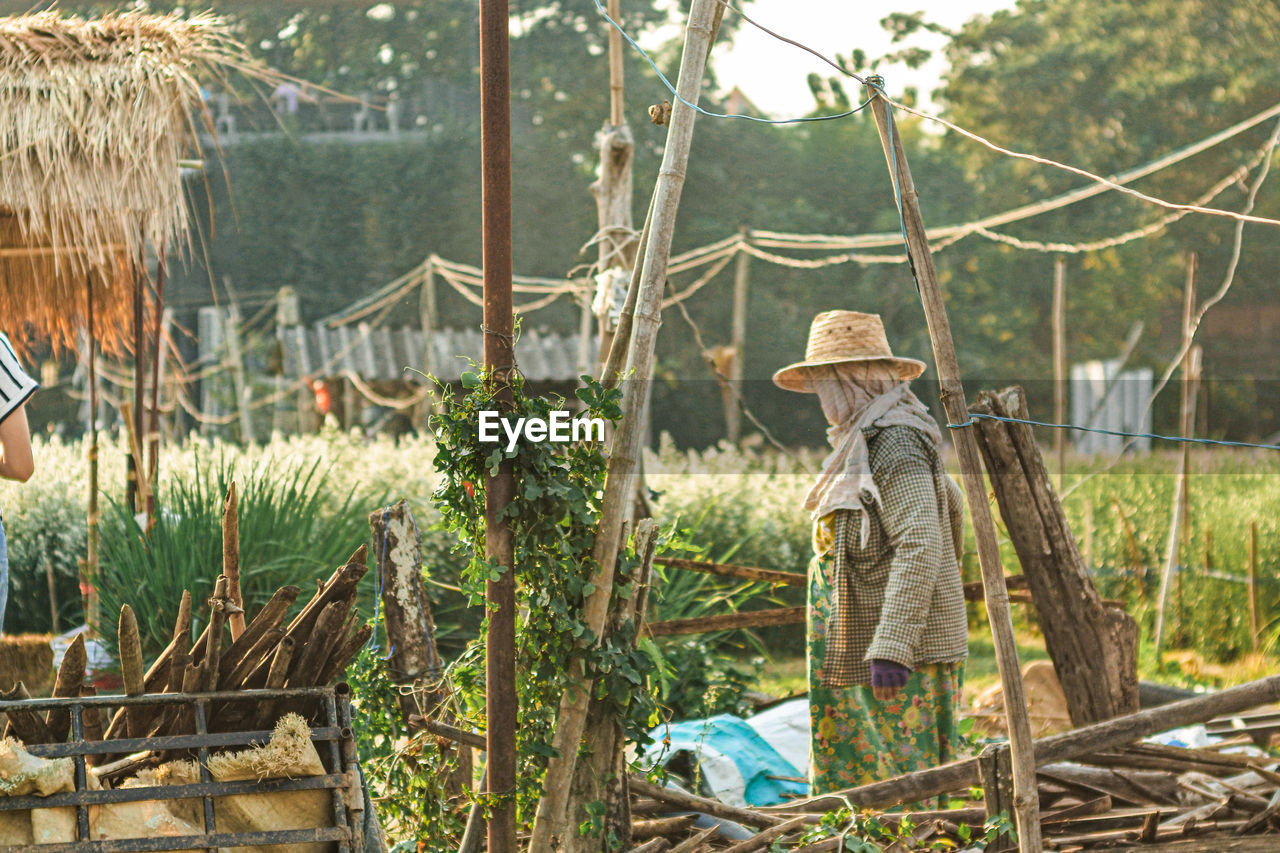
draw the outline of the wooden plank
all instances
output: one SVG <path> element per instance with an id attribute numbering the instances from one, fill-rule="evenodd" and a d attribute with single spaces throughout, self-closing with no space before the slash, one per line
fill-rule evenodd
<path id="1" fill-rule="evenodd" d="M 768 583 L 804 587 L 807 583 L 807 576 L 801 573 L 758 568 L 748 566 L 663 557 L 655 558 L 654 562 L 659 565 L 742 579 L 762 581 Z"/>
<path id="2" fill-rule="evenodd" d="M 802 623 L 806 620 L 807 607 L 782 608 L 725 614 L 689 619 L 672 620 L 650 623 L 644 627 L 652 636 L 663 636 L 714 632 L 719 631 Z"/>

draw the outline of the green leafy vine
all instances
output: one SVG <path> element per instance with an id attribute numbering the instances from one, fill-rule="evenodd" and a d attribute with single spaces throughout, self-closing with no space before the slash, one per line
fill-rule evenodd
<path id="1" fill-rule="evenodd" d="M 511 447 L 502 429 L 497 443 L 481 442 L 481 413 L 497 411 L 513 425 L 518 417 L 546 421 L 566 407 L 563 399 L 526 396 L 520 376 L 513 379 L 511 403 L 501 403 L 493 380 L 475 371 L 463 375 L 464 396 L 452 399 L 430 422 L 438 443 L 435 466 L 442 479 L 434 496 L 445 527 L 458 536 L 457 548 L 468 560 L 461 587 L 474 606 L 484 603 L 485 582 L 499 577 L 503 569 L 485 560 L 484 482 L 507 460 L 514 470 L 516 500 L 503 512 L 511 527 L 517 588 L 518 781 L 515 796 L 519 820 L 531 820 L 540 793 L 547 760 L 553 753 L 552 740 L 560 699 L 569 687 L 570 662 L 579 658 L 595 683 L 594 693 L 623 724 L 628 740 L 643 744 L 657 715 L 656 702 L 646 688 L 644 655 L 633 647 L 634 625 L 624 625 L 599 644 L 580 615 L 596 568 L 592 555 L 602 502 L 605 464 L 602 441 L 530 441 L 526 433 Z M 454 684 L 469 714 L 478 725 L 483 719 L 484 679 L 482 654 L 467 654 L 453 669 Z M 621 416 L 619 391 L 604 388 L 584 377 L 585 386 L 576 391 L 584 409 L 575 416 L 614 424 Z M 613 595 L 629 597 L 636 559 L 629 552 L 620 556 Z M 472 648 L 483 644 L 484 629 Z"/>

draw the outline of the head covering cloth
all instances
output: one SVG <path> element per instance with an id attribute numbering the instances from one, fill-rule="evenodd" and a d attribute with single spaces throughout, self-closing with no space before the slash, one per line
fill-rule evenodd
<path id="1" fill-rule="evenodd" d="M 866 430 L 901 425 L 913 427 L 928 435 L 936 447 L 941 441 L 940 430 L 925 406 L 911 391 L 906 381 L 901 381 L 896 367 L 884 361 L 862 361 L 809 367 L 808 385 L 818 396 L 828 423 L 827 438 L 833 450 L 826 458 L 822 469 L 803 503 L 815 521 L 841 508 L 861 513 L 858 544 L 866 541 L 870 531 L 870 507 L 880 505 L 880 493 L 870 469 Z"/>

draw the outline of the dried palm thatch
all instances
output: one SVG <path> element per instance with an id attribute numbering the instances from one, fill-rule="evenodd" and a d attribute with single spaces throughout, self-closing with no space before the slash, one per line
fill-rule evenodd
<path id="1" fill-rule="evenodd" d="M 231 69 L 250 70 L 254 66 L 223 22 L 209 14 L 184 19 L 129 12 L 88 20 L 42 12 L 0 20 L 0 317 L 6 328 L 52 339 L 55 346 L 74 346 L 77 330 L 84 327 L 90 286 L 94 302 L 95 336 L 108 351 L 123 347 L 131 303 L 133 270 L 141 267 L 146 245 L 185 246 L 189 227 L 178 160 L 198 153 L 196 123 L 209 124 L 198 81 L 224 77 Z"/>

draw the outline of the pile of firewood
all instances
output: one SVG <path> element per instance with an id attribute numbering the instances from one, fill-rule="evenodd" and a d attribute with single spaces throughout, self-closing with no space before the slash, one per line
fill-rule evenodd
<path id="1" fill-rule="evenodd" d="M 1280 775 L 1272 770 L 1274 759 L 1222 751 L 1251 741 L 1246 735 L 1198 749 L 1144 743 L 1085 755 L 1070 763 L 1049 764 L 1038 769 L 1043 848 L 1068 853 L 1123 848 L 1159 853 L 1216 853 L 1220 851 L 1280 851 Z M 803 844 L 799 840 L 821 817 L 806 802 L 759 809 L 732 808 L 716 801 L 674 792 L 631 777 L 633 853 L 762 853 L 777 841 L 794 853 L 842 850 L 836 837 Z M 982 836 L 987 811 L 980 805 L 928 812 L 877 814 L 877 819 L 900 839 L 891 849 L 964 849 Z M 664 816 L 677 811 L 700 811 L 737 823 L 757 833 L 748 840 L 726 841 L 714 831 L 694 829 L 695 815 Z M 998 843 L 985 848 L 991 851 L 1017 849 L 1011 845 Z M 910 828 L 898 833 L 905 819 Z"/>
<path id="2" fill-rule="evenodd" d="M 119 652 L 125 694 L 197 693 L 320 686 L 332 682 L 367 641 L 373 629 L 360 623 L 355 609 L 356 584 L 367 571 L 365 546 L 361 546 L 344 566 L 340 566 L 287 625 L 284 618 L 302 590 L 294 585 L 280 588 L 247 625 L 239 601 L 238 583 L 220 574 L 210 599 L 208 623 L 194 645 L 190 644 L 193 599 L 184 591 L 171 642 L 145 673 L 136 617 L 128 605 L 123 606 L 119 621 Z M 119 709 L 105 726 L 95 707 L 84 708 L 84 739 L 144 738 L 194 733 L 190 705 L 130 704 Z M 206 719 L 209 732 L 269 730 L 281 714 L 294 709 L 279 703 L 228 700 L 210 702 Z M 71 712 L 57 709 L 44 714 L 21 710 L 10 710 L 5 732 L 29 744 L 60 743 L 69 739 Z M 83 633 L 69 647 L 59 668 L 52 695 L 56 698 L 91 695 L 94 690 L 84 685 L 87 659 Z M 3 698 L 27 698 L 25 688 L 20 684 Z"/>

